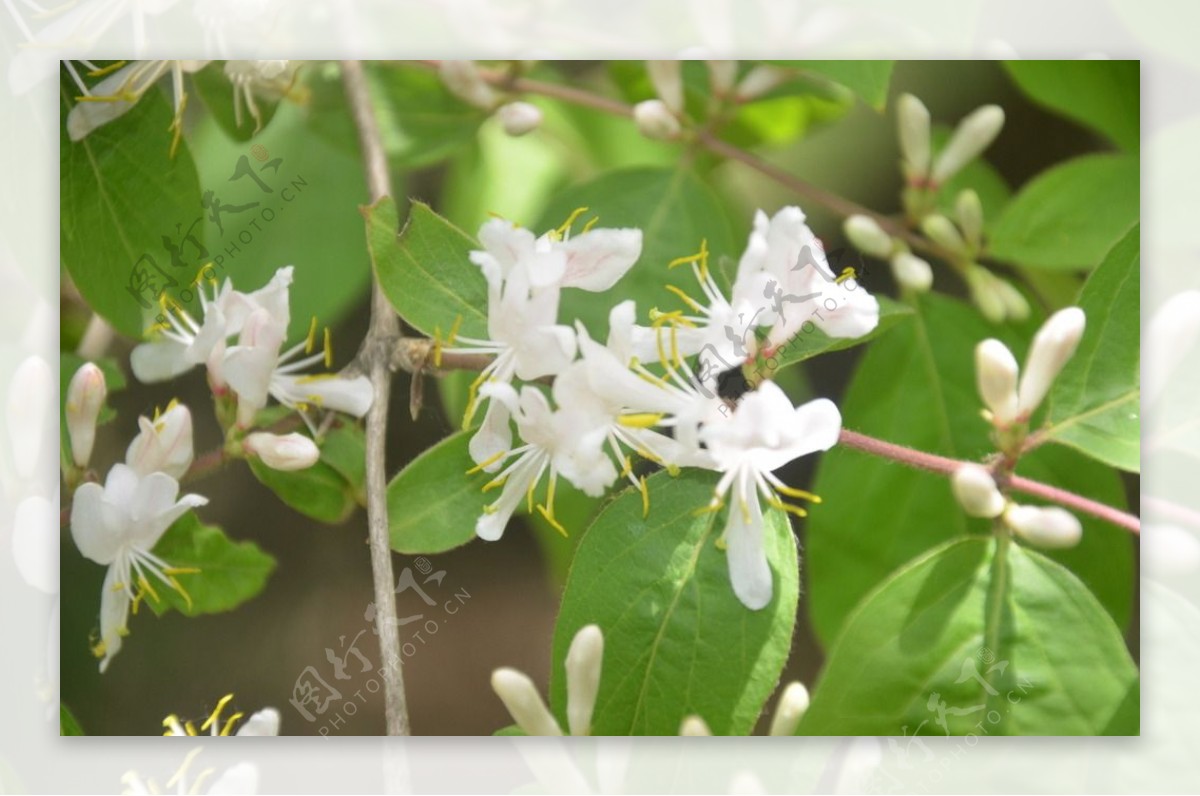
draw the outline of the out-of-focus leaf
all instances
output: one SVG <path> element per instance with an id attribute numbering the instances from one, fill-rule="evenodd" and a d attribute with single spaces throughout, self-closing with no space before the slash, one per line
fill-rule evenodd
<path id="1" fill-rule="evenodd" d="M 1023 92 L 1036 102 L 1101 133 L 1123 149 L 1136 152 L 1140 143 L 1140 63 L 1135 60 L 1094 60 L 1028 60 L 1006 61 L 1005 68 Z"/>
<path id="2" fill-rule="evenodd" d="M 74 716 L 65 704 L 60 703 L 60 736 L 82 736 L 86 734 Z"/>

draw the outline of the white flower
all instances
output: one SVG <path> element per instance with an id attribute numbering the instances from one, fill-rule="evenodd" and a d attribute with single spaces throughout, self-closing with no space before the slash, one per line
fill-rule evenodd
<path id="1" fill-rule="evenodd" d="M 1004 512 L 1005 523 L 1019 536 L 1034 545 L 1045 548 L 1058 549 L 1073 547 L 1080 542 L 1082 534 L 1082 526 L 1078 519 L 1065 509 L 1056 506 L 1048 507 L 1021 505 L 1013 503 Z"/>
<path id="2" fill-rule="evenodd" d="M 255 99 L 256 95 L 272 100 L 277 100 L 287 93 L 294 79 L 299 62 L 284 60 L 228 60 L 225 65 L 224 72 L 233 85 L 235 125 L 241 128 L 243 103 L 255 122 L 255 132 L 261 128 L 261 114 Z"/>
<path id="3" fill-rule="evenodd" d="M 243 442 L 243 448 L 249 454 L 257 457 L 270 468 L 283 471 L 291 471 L 309 468 L 319 460 L 320 450 L 313 440 L 306 436 L 295 432 L 284 435 L 277 435 L 265 432 L 256 432 L 248 435 Z"/>
<path id="4" fill-rule="evenodd" d="M 65 405 L 65 416 L 73 459 L 76 466 L 82 468 L 87 466 L 93 448 L 98 417 L 107 395 L 106 382 L 103 372 L 95 364 L 88 362 L 81 366 L 73 376 L 68 387 Z"/>
<path id="5" fill-rule="evenodd" d="M 567 687 L 567 713 L 569 734 L 573 736 L 586 736 L 591 734 L 591 724 L 601 676 L 604 643 L 602 631 L 595 624 L 582 627 L 573 638 L 565 660 Z M 563 730 L 546 706 L 532 681 L 526 675 L 514 669 L 505 667 L 494 671 L 491 680 L 492 686 L 521 730 L 531 736 L 563 736 Z"/>
<path id="6" fill-rule="evenodd" d="M 726 495 L 732 490 L 727 523 L 723 536 L 727 548 L 731 581 L 735 595 L 751 610 L 761 609 L 770 602 L 773 590 L 772 578 L 763 543 L 764 526 L 759 493 L 773 506 L 803 515 L 803 511 L 782 501 L 775 493 L 812 499 L 810 494 L 787 486 L 771 472 L 801 456 L 829 449 L 837 442 L 841 425 L 840 412 L 830 400 L 820 398 L 796 408 L 779 387 L 769 380 L 743 398 L 727 420 L 706 423 L 700 430 L 700 438 L 713 458 L 715 469 L 722 473 L 709 508 L 716 511 L 723 503 Z"/>
<path id="7" fill-rule="evenodd" d="M 984 467 L 974 464 L 963 464 L 952 474 L 951 483 L 954 494 L 968 515 L 975 517 L 990 518 L 999 516 L 1005 510 L 1005 499 L 998 489 L 991 475 Z"/>
<path id="8" fill-rule="evenodd" d="M 992 422 L 999 427 L 1005 427 L 1016 420 L 1018 413 L 1017 387 L 1019 372 L 1019 367 L 1010 350 L 1000 340 L 989 339 L 977 344 L 975 352 L 978 391 L 991 415 Z"/>
<path id="9" fill-rule="evenodd" d="M 1035 411 L 1065 364 L 1074 353 L 1085 330 L 1086 320 L 1084 312 L 1077 307 L 1069 307 L 1054 313 L 1042 326 L 1036 334 L 1025 362 L 1018 394 L 1021 415 L 1026 418 Z"/>
<path id="10" fill-rule="evenodd" d="M 156 472 L 163 472 L 177 480 L 186 473 L 193 460 L 193 430 L 190 412 L 185 406 L 172 399 L 165 412 L 156 411 L 153 419 L 142 416 L 138 417 L 139 433 L 132 441 L 127 450 L 125 462 L 138 476 L 146 476 Z"/>
<path id="11" fill-rule="evenodd" d="M 245 715 L 237 711 L 222 722 L 221 713 L 233 698 L 233 694 L 228 694 L 219 700 L 215 708 L 197 730 L 192 721 L 181 721 L 174 713 L 163 719 L 164 736 L 197 736 L 206 732 L 211 736 L 278 736 L 281 718 L 279 712 L 273 708 L 266 708 L 253 713 L 234 734 L 233 728 Z"/>
<path id="12" fill-rule="evenodd" d="M 89 89 L 71 67 L 72 75 L 82 93 L 68 114 L 67 129 L 71 141 L 79 141 L 95 129 L 126 113 L 162 77 L 169 72 L 172 77 L 175 118 L 172 128 L 178 137 L 187 96 L 184 87 L 183 74 L 197 72 L 210 62 L 205 60 L 150 60 L 131 62 L 108 75 L 108 68 L 94 71 L 95 76 L 107 74 L 101 81 Z"/>
<path id="13" fill-rule="evenodd" d="M 206 504 L 207 498 L 191 493 L 178 499 L 179 483 L 161 471 L 141 476 L 126 464 L 115 464 L 109 472 L 104 486 L 86 482 L 75 491 L 71 513 L 71 532 L 82 555 L 108 568 L 102 589 L 100 616 L 100 641 L 92 651 L 101 658 L 100 671 L 104 671 L 122 644 L 122 637 L 127 634 L 127 619 L 131 604 L 144 593 L 156 596 L 148 574 L 172 588 L 183 591 L 173 576 L 180 572 L 152 553 L 152 549 L 171 524 L 191 508 Z"/>

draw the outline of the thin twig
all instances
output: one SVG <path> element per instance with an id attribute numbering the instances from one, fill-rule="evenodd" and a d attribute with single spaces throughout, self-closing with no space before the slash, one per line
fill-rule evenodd
<path id="1" fill-rule="evenodd" d="M 374 583 L 377 631 L 380 643 L 385 696 L 387 735 L 410 735 L 410 727 L 402 671 L 389 532 L 385 448 L 391 381 L 391 353 L 399 334 L 398 319 L 376 280 L 373 284 L 369 331 L 358 353 L 358 361 L 368 375 L 374 391 L 373 401 L 366 418 L 366 487 L 369 542 Z M 372 205 L 391 193 L 388 166 L 361 65 L 355 61 L 342 61 L 341 66 L 344 86 L 358 134 Z"/>
<path id="2" fill-rule="evenodd" d="M 967 462 L 924 452 L 878 439 L 842 428 L 839 439 L 840 444 L 869 454 L 894 461 L 914 468 L 949 476 Z M 1009 488 L 1080 511 L 1136 533 L 1140 533 L 1140 521 L 1138 517 L 1068 491 L 1013 474 L 1005 480 Z"/>

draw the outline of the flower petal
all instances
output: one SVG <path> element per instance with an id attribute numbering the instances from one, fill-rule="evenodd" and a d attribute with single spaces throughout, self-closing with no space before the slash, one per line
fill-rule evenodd
<path id="1" fill-rule="evenodd" d="M 597 625 L 591 624 L 582 628 L 575 634 L 565 659 L 567 690 L 567 708 L 569 732 L 573 736 L 590 736 L 591 722 L 602 671 L 604 643 L 602 631 Z"/>
<path id="2" fill-rule="evenodd" d="M 734 593 L 742 603 L 752 610 L 762 609 L 771 601 L 773 589 L 771 572 L 763 545 L 764 520 L 754 485 L 745 483 L 748 479 L 743 476 L 730 504 L 725 535 L 730 578 Z"/>
<path id="3" fill-rule="evenodd" d="M 490 400 L 483 420 L 477 432 L 472 436 L 468 447 L 472 460 L 479 464 L 494 458 L 498 455 L 512 449 L 512 435 L 510 423 L 511 414 L 503 400 Z M 496 472 L 503 464 L 499 461 L 494 461 L 483 469 L 487 472 Z"/>
<path id="4" fill-rule="evenodd" d="M 574 287 L 594 292 L 601 292 L 609 289 L 634 265 L 640 256 L 642 248 L 642 231 L 637 229 L 595 229 L 576 236 L 558 246 L 566 255 L 566 267 L 560 283 L 564 287 Z"/>
<path id="5" fill-rule="evenodd" d="M 188 346 L 175 340 L 159 340 L 137 345 L 130 354 L 131 369 L 138 380 L 144 383 L 154 383 L 169 380 L 191 369 L 196 364 L 190 361 L 187 354 Z"/>
<path id="6" fill-rule="evenodd" d="M 492 687 L 503 703 L 518 726 L 529 736 L 562 736 L 562 731 L 549 711 L 530 678 L 517 670 L 505 667 L 494 671 L 491 680 Z"/>
<path id="7" fill-rule="evenodd" d="M 103 657 L 99 665 L 101 674 L 105 671 L 113 658 L 121 648 L 127 629 L 128 614 L 131 601 L 128 590 L 129 584 L 118 583 L 119 572 L 117 566 L 109 566 L 102 587 L 100 609 L 100 635 L 103 646 Z"/>
<path id="8" fill-rule="evenodd" d="M 278 736 L 281 718 L 279 712 L 273 708 L 266 708 L 253 714 L 236 732 L 236 736 Z"/>
<path id="9" fill-rule="evenodd" d="M 79 486 L 74 494 L 70 519 L 72 536 L 77 547 L 84 556 L 99 564 L 107 565 L 112 563 L 122 543 L 120 529 L 112 527 L 107 521 L 107 513 L 104 509 L 104 489 L 98 484 L 89 482 Z"/>
<path id="10" fill-rule="evenodd" d="M 342 412 L 357 417 L 364 417 L 373 402 L 373 389 L 369 380 L 365 375 L 349 379 L 330 374 L 299 376 L 284 374 L 273 374 L 270 383 L 270 391 L 281 403 L 291 406 L 302 403 L 313 404 L 323 409 Z"/>

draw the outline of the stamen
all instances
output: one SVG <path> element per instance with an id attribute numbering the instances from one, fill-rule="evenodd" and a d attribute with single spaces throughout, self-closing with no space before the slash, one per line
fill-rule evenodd
<path id="1" fill-rule="evenodd" d="M 565 538 L 569 538 L 569 534 L 559 521 L 555 519 L 553 515 L 541 504 L 536 507 L 538 512 L 548 524 L 558 532 Z"/>
<path id="2" fill-rule="evenodd" d="M 331 340 L 331 329 L 327 326 L 324 331 L 324 355 L 325 353 L 324 363 L 326 368 L 331 368 L 333 363 L 333 352 Z"/>
<path id="3" fill-rule="evenodd" d="M 100 68 L 95 68 L 88 72 L 88 77 L 101 77 L 116 71 L 126 65 L 127 61 L 125 60 L 119 60 L 108 66 Z"/>
<path id="4" fill-rule="evenodd" d="M 219 720 L 220 713 L 224 708 L 233 698 L 233 694 L 231 693 L 222 697 L 218 702 L 216 706 L 205 722 L 201 726 L 201 730 L 206 730 Z"/>
<path id="5" fill-rule="evenodd" d="M 503 459 L 509 455 L 510 451 L 502 451 L 486 459 L 482 462 L 466 471 L 466 475 L 472 475 L 482 471 L 491 465 Z"/>
<path id="6" fill-rule="evenodd" d="M 649 494 L 645 476 L 642 476 L 639 480 L 639 491 L 641 492 L 643 508 L 643 518 L 649 517 L 648 516 L 650 504 L 649 499 Z"/>
<path id="7" fill-rule="evenodd" d="M 807 500 L 818 504 L 822 502 L 820 496 L 802 489 L 795 488 L 781 483 L 773 484 L 778 491 L 790 497 Z"/>
<path id="8" fill-rule="evenodd" d="M 688 295 L 680 288 L 674 285 L 669 284 L 664 287 L 677 296 L 689 306 L 692 310 L 699 312 L 703 312 L 705 308 Z"/>
<path id="9" fill-rule="evenodd" d="M 802 508 L 791 504 L 786 503 L 777 497 L 768 500 L 769 505 L 801 518 L 808 516 L 808 512 Z"/>
<path id="10" fill-rule="evenodd" d="M 588 211 L 588 207 L 578 207 L 568 217 L 555 231 L 560 237 L 564 237 L 569 233 L 570 229 L 579 216 Z"/>
<path id="11" fill-rule="evenodd" d="M 486 492 L 503 485 L 508 479 L 508 474 L 505 473 L 490 481 L 481 488 L 481 492 Z"/>
<path id="12" fill-rule="evenodd" d="M 618 424 L 626 427 L 635 428 L 648 429 L 658 425 L 666 415 L 659 413 L 632 413 L 622 415 L 617 418 Z"/>
<path id="13" fill-rule="evenodd" d="M 588 232 L 600 221 L 599 216 L 595 216 L 589 220 L 582 229 L 582 233 Z"/>
<path id="14" fill-rule="evenodd" d="M 468 403 L 464 415 L 462 426 L 462 430 L 468 430 L 471 426 L 472 421 L 477 409 L 478 397 L 478 391 L 481 385 L 487 380 L 490 375 L 489 370 L 485 369 L 472 383 L 469 388 L 468 395 Z"/>
<path id="15" fill-rule="evenodd" d="M 849 279 L 857 278 L 856 271 L 851 265 L 844 268 L 839 276 L 834 279 L 835 283 L 840 284 Z"/>
<path id="16" fill-rule="evenodd" d="M 314 348 L 316 335 L 318 326 L 317 317 L 314 315 L 311 319 L 308 333 L 306 338 L 304 350 L 306 354 L 311 354 Z"/>
<path id="17" fill-rule="evenodd" d="M 230 736 L 233 727 L 236 722 L 243 718 L 244 713 L 240 712 L 236 712 L 229 717 L 218 735 L 223 736 Z"/>
<path id="18" fill-rule="evenodd" d="M 701 516 L 706 514 L 715 513 L 721 510 L 725 504 L 723 500 L 716 499 L 705 506 L 698 509 L 693 512 L 693 516 Z"/>

